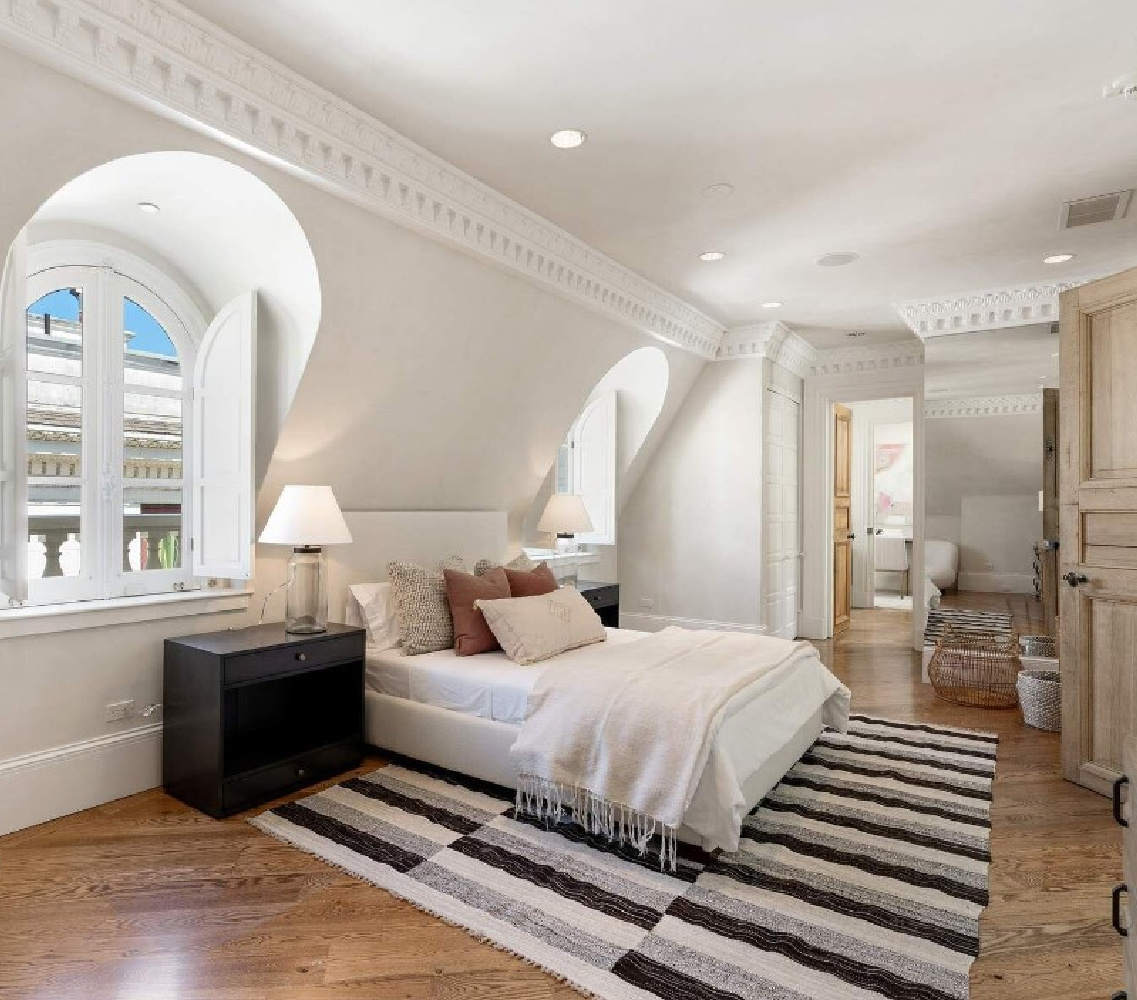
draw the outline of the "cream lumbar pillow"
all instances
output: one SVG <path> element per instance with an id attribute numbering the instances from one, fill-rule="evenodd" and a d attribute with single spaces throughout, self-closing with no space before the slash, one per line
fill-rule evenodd
<path id="1" fill-rule="evenodd" d="M 462 558 L 453 557 L 434 567 L 425 567 L 414 563 L 397 561 L 388 564 L 391 589 L 391 598 L 398 623 L 400 644 L 407 655 L 414 655 L 452 648 L 454 644 L 454 632 L 443 573 L 444 568 L 468 571 Z"/>
<path id="2" fill-rule="evenodd" d="M 531 664 L 557 655 L 566 651 L 606 640 L 607 634 L 599 616 L 580 593 L 571 587 L 563 587 L 550 593 L 536 596 L 501 599 L 479 599 L 473 605 L 484 614 L 487 624 L 509 658 L 519 664 Z"/>

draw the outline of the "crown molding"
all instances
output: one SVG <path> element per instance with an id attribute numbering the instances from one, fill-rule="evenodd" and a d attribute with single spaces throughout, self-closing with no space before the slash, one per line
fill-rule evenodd
<path id="1" fill-rule="evenodd" d="M 805 340 L 793 331 L 792 327 L 782 321 L 766 321 L 732 328 L 726 331 L 717 353 L 715 360 L 767 359 L 800 377 L 805 378 L 818 352 Z"/>
<path id="2" fill-rule="evenodd" d="M 818 352 L 807 373 L 813 377 L 870 373 L 905 368 L 922 367 L 924 363 L 924 344 L 916 339 L 889 343 L 837 348 Z"/>
<path id="3" fill-rule="evenodd" d="M 1075 283 L 1055 283 L 1042 285 L 976 292 L 938 300 L 912 301 L 895 305 L 896 311 L 910 329 L 922 340 L 944 335 L 1014 327 L 1056 321 L 1059 314 L 1059 295 L 1065 290 L 1075 287 Z"/>
<path id="4" fill-rule="evenodd" d="M 1001 416 L 1042 413 L 1043 397 L 1041 393 L 1032 393 L 947 399 L 938 399 L 925 401 L 925 417 L 929 419 L 948 418 Z"/>
<path id="5" fill-rule="evenodd" d="M 725 328 L 685 302 L 404 137 L 376 119 L 171 0 L 11 0 L 0 4 L 0 41 L 58 69 L 294 173 L 383 216 L 479 256 L 668 343 L 707 358 L 715 357 Z"/>

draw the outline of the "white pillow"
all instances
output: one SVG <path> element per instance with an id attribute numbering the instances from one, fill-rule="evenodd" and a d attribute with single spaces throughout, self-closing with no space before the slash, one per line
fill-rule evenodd
<path id="1" fill-rule="evenodd" d="M 368 645 L 381 650 L 398 646 L 399 630 L 393 603 L 390 598 L 391 586 L 389 582 L 350 585 L 345 616 L 349 625 L 366 626 L 368 633 Z"/>
<path id="2" fill-rule="evenodd" d="M 565 651 L 607 640 L 607 634 L 599 616 L 585 598 L 572 587 L 563 587 L 545 595 L 499 599 L 479 599 L 473 605 L 482 612 L 490 629 L 510 660 L 525 665 L 547 659 Z"/>

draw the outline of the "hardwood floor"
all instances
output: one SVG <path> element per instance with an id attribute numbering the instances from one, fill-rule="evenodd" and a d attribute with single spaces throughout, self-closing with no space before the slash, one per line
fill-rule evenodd
<path id="1" fill-rule="evenodd" d="M 201 816 L 158 791 L 151 791 L 0 839 L 0 998 L 161 1000 L 300 1000 L 304 998 L 491 998 L 529 1000 L 578 996 L 552 978 L 387 894 L 260 833 L 238 818 L 220 822 Z M 827 663 L 853 689 L 855 710 L 895 718 L 983 728 L 1001 735 L 995 787 L 990 904 L 981 921 L 982 953 L 972 970 L 972 1000 L 1086 1000 L 1107 997 L 1122 985 L 1122 948 L 1109 923 L 1109 890 L 1121 878 L 1120 837 L 1105 800 L 1058 777 L 1058 737 L 1023 727 L 1017 711 L 972 710 L 943 703 L 919 679 L 919 660 L 908 647 L 909 614 L 901 611 L 854 611 L 850 631 L 838 641 L 818 645 Z"/>

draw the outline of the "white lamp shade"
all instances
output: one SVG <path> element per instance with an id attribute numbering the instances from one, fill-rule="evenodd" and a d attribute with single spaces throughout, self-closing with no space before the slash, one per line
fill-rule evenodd
<path id="1" fill-rule="evenodd" d="M 260 543 L 314 547 L 351 543 L 351 535 L 330 486 L 286 485 L 282 492 L 259 539 Z"/>
<path id="2" fill-rule="evenodd" d="M 574 534 L 594 531 L 594 527 L 582 498 L 578 494 L 555 493 L 550 497 L 537 527 L 539 531 L 563 534 Z"/>

